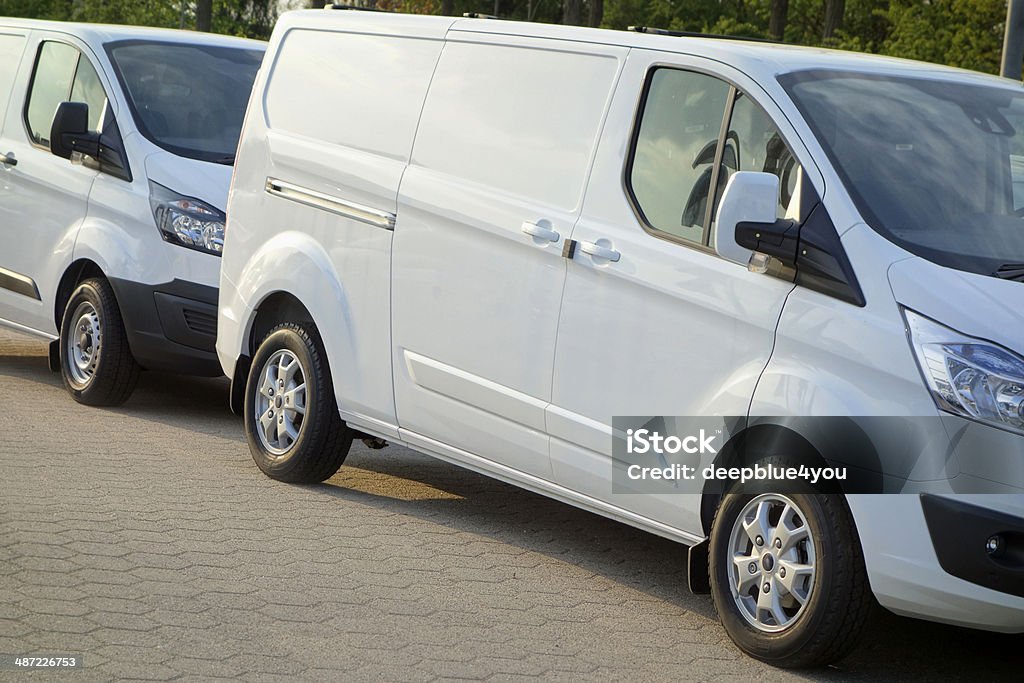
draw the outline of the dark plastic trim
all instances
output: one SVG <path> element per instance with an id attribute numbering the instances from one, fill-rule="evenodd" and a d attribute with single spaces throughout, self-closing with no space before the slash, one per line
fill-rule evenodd
<path id="1" fill-rule="evenodd" d="M 223 374 L 215 350 L 215 335 L 203 335 L 189 328 L 183 313 L 187 308 L 215 317 L 218 298 L 218 288 L 176 279 L 170 282 L 152 285 L 126 280 L 110 278 L 116 296 L 132 352 L 138 362 L 146 369 L 201 376 L 219 376 Z"/>
<path id="2" fill-rule="evenodd" d="M 1024 519 L 937 495 L 921 494 L 921 502 L 931 541 L 942 569 L 950 575 L 989 589 L 1024 598 Z M 996 535 L 1006 540 L 1002 551 L 992 554 L 986 551 L 986 541 Z"/>
<path id="3" fill-rule="evenodd" d="M 25 275 L 0 267 L 0 289 L 4 289 L 23 296 L 39 301 L 41 301 L 41 297 L 36 282 L 31 278 Z"/>
<path id="4" fill-rule="evenodd" d="M 796 256 L 796 284 L 857 306 L 865 307 L 866 300 L 846 251 L 842 245 L 837 231 L 826 209 L 809 183 L 804 182 L 801 200 L 807 208 L 807 213 L 801 206 L 801 215 L 806 217 L 800 227 Z"/>

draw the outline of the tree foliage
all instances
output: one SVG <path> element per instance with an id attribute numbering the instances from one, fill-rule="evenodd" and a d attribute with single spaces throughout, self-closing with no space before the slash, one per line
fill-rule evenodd
<path id="1" fill-rule="evenodd" d="M 140 25 L 174 28 L 196 29 L 197 1 L 193 0 L 182 2 L 174 0 L 0 0 L 0 16 L 15 16 L 57 20 Z M 269 36 L 277 17 L 278 2 L 274 0 L 213 0 L 207 3 L 211 6 L 211 27 L 214 32 L 265 39 Z"/>
<path id="2" fill-rule="evenodd" d="M 617 29 L 640 25 L 688 31 L 780 39 L 787 43 L 840 48 L 936 62 L 993 73 L 998 71 L 1007 0 L 736 0 L 346 0 L 354 4 L 376 4 L 377 8 L 416 13 L 460 15 L 467 12 L 496 15 L 515 20 L 594 25 Z M 211 29 L 216 32 L 267 38 L 282 4 L 276 0 L 188 0 L 183 4 L 174 0 L 0 0 L 0 15 L 191 28 L 196 28 L 197 1 L 212 4 Z M 292 5 L 321 6 L 321 0 L 292 0 Z"/>

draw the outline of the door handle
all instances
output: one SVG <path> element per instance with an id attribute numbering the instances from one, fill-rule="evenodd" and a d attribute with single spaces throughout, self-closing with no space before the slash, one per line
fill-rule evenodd
<path id="1" fill-rule="evenodd" d="M 16 166 L 18 162 L 13 153 L 7 153 L 7 154 L 0 156 L 0 163 L 10 166 Z"/>
<path id="2" fill-rule="evenodd" d="M 560 238 L 559 233 L 551 229 L 538 224 L 526 221 L 521 225 L 522 232 L 534 237 L 552 242 L 557 242 Z"/>
<path id="3" fill-rule="evenodd" d="M 620 252 L 609 247 L 596 243 L 584 241 L 579 241 L 579 247 L 582 252 L 597 258 L 605 259 L 612 262 L 618 262 L 621 256 Z"/>

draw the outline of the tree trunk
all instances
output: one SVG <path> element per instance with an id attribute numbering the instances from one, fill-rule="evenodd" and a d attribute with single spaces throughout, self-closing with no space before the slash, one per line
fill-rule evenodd
<path id="1" fill-rule="evenodd" d="M 769 24 L 769 33 L 773 39 L 780 41 L 784 39 L 785 30 L 788 20 L 788 12 L 789 0 L 772 0 Z"/>
<path id="2" fill-rule="evenodd" d="M 603 19 L 604 4 L 604 0 L 590 0 L 589 15 L 589 26 L 594 27 L 599 27 Z"/>
<path id="3" fill-rule="evenodd" d="M 210 32 L 212 27 L 212 0 L 197 0 L 196 7 L 196 31 Z"/>
<path id="4" fill-rule="evenodd" d="M 452 16 L 454 13 L 454 0 L 442 0 L 440 14 L 446 16 Z"/>
<path id="5" fill-rule="evenodd" d="M 581 10 L 582 0 L 564 0 L 563 9 L 563 24 L 568 25 L 579 25 L 581 18 Z"/>
<path id="6" fill-rule="evenodd" d="M 825 0 L 825 15 L 823 31 L 823 38 L 827 39 L 833 37 L 835 31 L 842 27 L 845 9 L 845 0 Z"/>

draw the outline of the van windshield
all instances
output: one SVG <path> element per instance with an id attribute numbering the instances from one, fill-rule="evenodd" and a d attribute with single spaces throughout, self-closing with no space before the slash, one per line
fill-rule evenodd
<path id="1" fill-rule="evenodd" d="M 109 43 L 105 46 L 127 98 L 137 126 L 145 137 L 164 149 L 180 156 L 206 161 L 229 164 L 233 161 L 250 92 L 263 56 L 263 50 L 170 42 L 132 40 Z"/>
<path id="2" fill-rule="evenodd" d="M 942 265 L 985 275 L 1019 279 L 1024 265 L 1024 93 L 1018 83 L 1007 86 L 848 72 L 817 70 L 787 74 L 779 78 L 823 147 L 863 217 L 874 229 L 912 253 Z"/>

